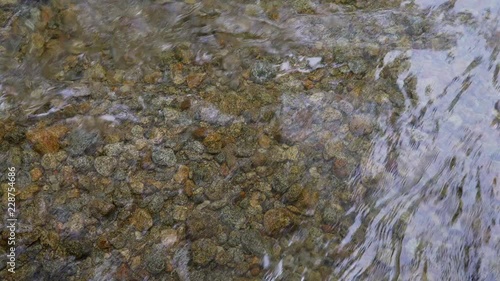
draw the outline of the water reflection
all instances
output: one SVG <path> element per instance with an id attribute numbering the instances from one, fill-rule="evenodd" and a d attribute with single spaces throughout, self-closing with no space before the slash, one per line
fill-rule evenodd
<path id="1" fill-rule="evenodd" d="M 359 223 L 353 225 L 339 248 L 352 247 L 353 254 L 338 265 L 337 271 L 343 280 L 497 280 L 500 276 L 500 264 L 495 257 L 500 255 L 500 230 L 499 226 L 500 194 L 498 183 L 500 164 L 497 159 L 500 132 L 491 124 L 497 114 L 493 107 L 499 97 L 498 74 L 494 69 L 498 64 L 498 41 L 492 40 L 490 36 L 498 31 L 498 4 L 490 2 L 480 7 L 472 7 L 463 1 L 458 1 L 450 12 L 443 12 L 442 16 L 449 17 L 473 8 L 472 13 L 481 17 L 488 14 L 486 19 L 477 19 L 481 24 L 443 24 L 442 31 L 457 31 L 461 34 L 454 48 L 445 51 L 421 50 L 409 50 L 403 53 L 398 51 L 388 53 L 385 58 L 404 57 L 410 62 L 409 68 L 398 76 L 398 84 L 407 97 L 407 109 L 393 127 L 389 126 L 374 144 L 371 161 L 383 165 L 390 161 L 395 161 L 392 172 L 385 175 L 377 191 L 370 199 L 356 207 L 357 219 L 369 224 L 366 230 L 359 229 Z M 414 93 L 409 93 L 406 82 L 411 75 L 417 79 Z M 364 231 L 361 241 L 351 241 L 353 233 Z M 413 104 L 409 99 L 418 100 Z"/>

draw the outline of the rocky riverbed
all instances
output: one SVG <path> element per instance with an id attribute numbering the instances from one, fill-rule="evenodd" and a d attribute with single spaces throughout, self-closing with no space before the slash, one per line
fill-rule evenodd
<path id="1" fill-rule="evenodd" d="M 457 38 L 435 32 L 433 17 L 399 1 L 307 1 L 242 1 L 83 1 L 56 0 L 52 1 L 1 1 L 0 91 L 0 166 L 3 171 L 14 165 L 17 169 L 19 222 L 17 251 L 18 263 L 15 278 L 5 269 L 5 239 L 1 240 L 0 279 L 7 280 L 338 280 L 333 265 L 352 250 L 335 251 L 356 218 L 348 211 L 354 203 L 377 191 L 379 180 L 398 172 L 397 161 L 391 158 L 381 165 L 371 161 L 372 139 L 396 121 L 404 108 L 417 100 L 415 76 L 397 80 L 410 66 L 403 52 L 387 60 L 388 50 L 414 48 L 446 50 Z M 4 180 L 0 195 L 5 196 Z"/>

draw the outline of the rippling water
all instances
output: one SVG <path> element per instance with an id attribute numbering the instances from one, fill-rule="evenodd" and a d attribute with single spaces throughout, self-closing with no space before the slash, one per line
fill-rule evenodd
<path id="1" fill-rule="evenodd" d="M 182 131 L 197 124 L 228 128 L 236 124 L 254 126 L 259 135 L 268 134 L 278 143 L 284 143 L 290 162 L 273 168 L 268 178 L 253 175 L 255 187 L 271 177 L 273 189 L 280 170 L 291 178 L 295 168 L 299 170 L 298 183 L 309 186 L 312 194 L 307 199 L 317 205 L 291 204 L 287 198 L 266 203 L 274 197 L 247 189 L 248 196 L 267 197 L 257 210 L 285 207 L 301 215 L 295 227 L 270 242 L 279 254 L 259 251 L 257 257 L 260 271 L 237 274 L 261 280 L 500 280 L 500 57 L 500 4 L 495 1 L 383 1 L 379 4 L 336 5 L 350 1 L 292 1 L 285 5 L 279 1 L 134 1 L 83 1 L 52 1 L 53 10 L 38 9 L 43 3 L 25 3 L 5 8 L 9 13 L 1 33 L 0 65 L 0 118 L 28 126 L 59 122 L 74 127 L 81 125 L 122 129 L 122 124 L 143 124 L 147 132 L 156 130 L 153 126 Z M 192 265 L 189 247 L 174 238 L 176 248 L 172 263 L 180 280 L 196 280 L 191 270 L 202 268 Z M 110 258 L 94 267 L 93 280 L 115 280 L 121 260 Z M 238 175 L 253 173 L 244 160 L 214 179 L 239 187 Z M 362 134 L 342 120 L 352 120 L 358 116 L 377 124 Z M 193 97 L 190 114 L 168 109 L 180 97 Z M 192 76 L 195 86 L 185 89 L 182 66 L 190 65 L 199 76 Z M 259 223 L 248 219 L 239 229 L 257 229 L 264 233 Z M 88 101 L 90 108 L 82 114 L 71 111 Z M 203 155 L 203 145 L 191 141 L 195 154 Z M 333 208 L 337 218 L 328 220 L 322 211 Z M 197 77 L 210 85 L 198 91 Z M 207 156 L 184 156 L 201 163 Z M 184 231 L 184 222 L 179 219 L 173 227 Z M 56 31 L 37 32 L 39 25 Z M 60 12 L 58 21 L 51 21 L 55 10 Z M 319 275 L 311 274 L 317 268 L 327 268 Z M 262 214 L 248 214 L 247 218 L 262 218 Z M 347 171 L 338 172 L 337 166 L 348 167 Z M 238 158 L 250 157 L 243 150 Z M 280 153 L 270 149 L 271 158 Z M 116 227 L 115 221 L 106 227 Z M 148 280 L 139 273 L 139 279 Z"/>
<path id="2" fill-rule="evenodd" d="M 466 1 L 457 1 L 451 10 L 438 16 L 458 19 L 461 14 L 469 13 L 475 18 L 472 25 L 464 25 L 458 20 L 440 25 L 442 32 L 457 32 L 460 36 L 450 50 L 419 50 L 391 51 L 386 56 L 387 60 L 399 56 L 409 60 L 409 69 L 397 77 L 400 90 L 409 96 L 402 86 L 406 78 L 412 76 L 417 78 L 415 103 L 406 102 L 405 110 L 393 126 L 387 125 L 385 131 L 376 138 L 370 160 L 382 166 L 389 161 L 394 162 L 391 174 L 385 175 L 377 190 L 369 199 L 359 203 L 354 208 L 357 223 L 352 226 L 339 248 L 352 247 L 354 251 L 350 257 L 342 261 L 336 269 L 341 275 L 341 280 L 495 280 L 499 278 L 500 231 L 499 227 L 500 193 L 498 179 L 500 175 L 499 142 L 499 133 L 494 105 L 499 99 L 498 62 L 499 5 L 491 2 L 477 6 Z M 364 232 L 361 241 L 353 241 L 351 236 L 360 231 Z M 361 230 L 359 226 L 367 222 L 368 228 Z"/>

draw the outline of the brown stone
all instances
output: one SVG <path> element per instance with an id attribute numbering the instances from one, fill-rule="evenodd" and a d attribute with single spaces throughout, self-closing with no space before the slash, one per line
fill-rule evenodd
<path id="1" fill-rule="evenodd" d="M 180 103 L 179 108 L 183 111 L 188 110 L 191 106 L 191 100 L 187 98 L 185 99 Z"/>
<path id="2" fill-rule="evenodd" d="M 30 174 L 32 181 L 37 181 L 41 178 L 43 174 L 41 169 L 37 167 L 35 168 L 33 168 L 30 172 Z"/>
<path id="3" fill-rule="evenodd" d="M 272 209 L 268 211 L 264 214 L 264 229 L 269 235 L 274 236 L 278 234 L 287 228 L 293 225 L 293 222 L 290 214 L 288 210 L 284 208 L 280 208 L 276 209 Z"/>
<path id="4" fill-rule="evenodd" d="M 365 135 L 370 134 L 373 130 L 373 124 L 371 120 L 366 116 L 360 115 L 354 115 L 349 124 L 349 128 L 352 134 L 356 136 Z"/>
<path id="5" fill-rule="evenodd" d="M 190 168 L 184 165 L 180 165 L 180 166 L 177 172 L 173 177 L 176 182 L 181 184 L 185 182 L 188 179 L 190 170 L 188 169 Z"/>
<path id="6" fill-rule="evenodd" d="M 40 189 L 41 188 L 37 185 L 31 185 L 21 191 L 17 196 L 20 200 L 26 200 L 32 198 L 36 192 L 37 193 Z"/>
<path id="7" fill-rule="evenodd" d="M 144 81 L 145 83 L 154 84 L 160 82 L 160 81 L 162 77 L 162 73 L 158 71 L 154 71 L 156 72 L 153 72 L 144 76 Z"/>
<path id="8" fill-rule="evenodd" d="M 342 158 L 335 158 L 334 162 L 333 163 L 333 171 L 334 175 L 340 178 L 345 178 L 349 176 L 350 172 L 348 162 L 346 159 Z"/>
<path id="9" fill-rule="evenodd" d="M 216 154 L 220 152 L 222 148 L 223 144 L 222 141 L 222 137 L 220 134 L 216 133 L 211 133 L 207 135 L 207 136 L 203 141 L 203 143 L 207 149 L 208 152 L 212 154 Z"/>
<path id="10" fill-rule="evenodd" d="M 266 149 L 270 147 L 271 141 L 271 140 L 267 135 L 263 135 L 259 137 L 258 142 L 260 146 L 261 147 Z"/>
<path id="11" fill-rule="evenodd" d="M 314 86 L 314 82 L 310 81 L 312 80 L 306 79 L 308 80 L 303 81 L 303 85 L 306 90 L 309 90 L 313 88 Z"/>
<path id="12" fill-rule="evenodd" d="M 153 223 L 152 217 L 151 216 L 148 211 L 144 209 L 139 208 L 135 210 L 135 211 L 130 218 L 130 224 L 134 226 L 137 230 L 142 231 L 148 230 L 148 229 L 152 227 Z"/>
<path id="13" fill-rule="evenodd" d="M 304 189 L 295 204 L 295 206 L 301 210 L 306 210 L 312 208 L 314 208 L 319 200 L 319 196 L 318 192 L 310 190 L 311 189 Z"/>
<path id="14" fill-rule="evenodd" d="M 54 153 L 60 150 L 60 144 L 59 140 L 63 135 L 67 133 L 68 129 L 66 126 L 60 125 L 56 125 L 51 127 L 31 130 L 26 133 L 27 138 L 34 146 L 35 150 L 43 154 L 50 153 Z"/>
<path id="15" fill-rule="evenodd" d="M 207 138 L 208 132 L 209 132 L 207 128 L 203 127 L 201 127 L 196 129 L 192 132 L 192 136 L 197 140 L 203 140 L 206 136 Z"/>
<path id="16" fill-rule="evenodd" d="M 190 197 L 192 196 L 194 191 L 195 185 L 195 183 L 191 180 L 187 180 L 185 183 L 184 187 L 184 191 L 187 196 Z"/>
<path id="17" fill-rule="evenodd" d="M 197 88 L 203 81 L 204 78 L 206 74 L 204 73 L 196 73 L 188 75 L 186 79 L 188 87 L 191 89 Z"/>

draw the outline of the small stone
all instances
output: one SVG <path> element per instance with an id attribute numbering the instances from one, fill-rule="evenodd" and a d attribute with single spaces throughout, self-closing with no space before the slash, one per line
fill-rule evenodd
<path id="1" fill-rule="evenodd" d="M 339 109 L 348 115 L 349 115 L 353 112 L 354 108 L 352 104 L 344 100 L 341 100 L 338 105 Z"/>
<path id="2" fill-rule="evenodd" d="M 345 158 L 335 158 L 333 165 L 333 171 L 334 175 L 340 178 L 345 178 L 349 176 L 350 175 L 350 171 L 349 167 L 348 162 Z"/>
<path id="3" fill-rule="evenodd" d="M 277 209 L 272 209 L 266 212 L 264 216 L 264 229 L 269 235 L 274 236 L 281 232 L 285 229 L 293 225 L 293 222 L 289 213 L 285 208 L 279 208 Z"/>
<path id="4" fill-rule="evenodd" d="M 361 115 L 354 115 L 349 124 L 349 129 L 353 135 L 358 136 L 370 134 L 373 130 L 373 126 L 372 122 L 367 116 Z"/>
<path id="5" fill-rule="evenodd" d="M 41 188 L 37 185 L 33 184 L 22 190 L 17 196 L 20 200 L 27 200 L 33 197 L 40 189 Z"/>
<path id="6" fill-rule="evenodd" d="M 138 208 L 133 214 L 130 219 L 130 224 L 134 226 L 137 230 L 141 231 L 145 231 L 152 227 L 153 223 L 153 220 L 151 216 L 147 210 Z"/>
<path id="7" fill-rule="evenodd" d="M 338 157 L 342 155 L 344 148 L 344 146 L 341 141 L 330 140 L 326 142 L 325 146 L 324 157 L 326 160 L 330 159 L 334 157 Z"/>
<path id="8" fill-rule="evenodd" d="M 104 147 L 104 150 L 107 156 L 115 157 L 119 156 L 122 152 L 123 148 L 123 143 L 112 143 L 114 144 L 109 144 Z"/>
<path id="9" fill-rule="evenodd" d="M 189 175 L 189 167 L 188 167 L 184 165 L 180 165 L 178 170 L 176 174 L 174 176 L 174 180 L 178 183 L 182 184 L 183 183 L 188 179 Z"/>
<path id="10" fill-rule="evenodd" d="M 210 239 L 203 238 L 192 243 L 191 248 L 192 258 L 194 263 L 203 266 L 208 265 L 215 257 L 217 253 L 217 245 Z"/>
<path id="11" fill-rule="evenodd" d="M 302 185 L 298 184 L 293 184 L 284 195 L 284 199 L 288 202 L 293 202 L 297 201 L 301 194 L 303 189 Z"/>
<path id="12" fill-rule="evenodd" d="M 152 160 L 154 164 L 171 167 L 175 165 L 177 161 L 174 151 L 171 149 L 166 149 L 154 148 L 152 154 Z"/>
<path id="13" fill-rule="evenodd" d="M 152 84 L 158 83 L 160 82 L 163 75 L 161 72 L 157 71 L 150 73 L 146 75 L 145 75 L 143 79 L 145 83 Z"/>
<path id="14" fill-rule="evenodd" d="M 182 111 L 188 110 L 191 106 L 191 100 L 188 98 L 184 99 L 180 104 L 179 107 L 181 110 Z"/>
<path id="15" fill-rule="evenodd" d="M 146 265 L 146 269 L 151 273 L 154 274 L 158 274 L 162 273 L 165 269 L 167 260 L 166 261 L 167 255 L 167 254 L 164 248 L 162 247 L 155 247 L 144 259 Z"/>
<path id="16" fill-rule="evenodd" d="M 88 132 L 82 129 L 76 129 L 69 134 L 67 138 L 68 144 L 67 151 L 72 155 L 80 155 L 84 153 L 87 149 L 97 142 L 98 136 L 97 132 Z"/>
<path id="17" fill-rule="evenodd" d="M 329 224 L 335 224 L 339 222 L 344 214 L 344 211 L 342 207 L 336 204 L 334 204 L 327 206 L 323 211 L 322 218 L 324 223 Z"/>
<path id="18" fill-rule="evenodd" d="M 107 156 L 101 156 L 96 158 L 94 162 L 94 166 L 97 172 L 103 176 L 110 176 L 113 172 L 117 164 L 117 160 L 115 158 Z"/>
<path id="19" fill-rule="evenodd" d="M 276 71 L 272 65 L 268 63 L 264 62 L 258 62 L 253 65 L 253 66 L 251 70 L 250 77 L 253 82 L 260 84 L 262 84 L 272 79 L 276 76 Z"/>
<path id="20" fill-rule="evenodd" d="M 262 239 L 262 235 L 260 235 L 258 231 L 251 229 L 247 230 L 241 231 L 240 241 L 244 249 L 254 255 L 259 256 L 266 254 L 266 247 Z"/>
<path id="21" fill-rule="evenodd" d="M 200 141 L 204 140 L 207 136 L 209 132 L 207 128 L 203 127 L 202 127 L 195 129 L 192 133 L 192 135 L 195 139 Z"/>
<path id="22" fill-rule="evenodd" d="M 293 161 L 297 161 L 299 158 L 299 150 L 297 146 L 292 146 L 285 151 L 285 155 L 288 160 Z"/>
<path id="23" fill-rule="evenodd" d="M 187 217 L 188 209 L 187 207 L 181 206 L 175 206 L 173 214 L 173 218 L 177 221 L 185 221 Z"/>
<path id="24" fill-rule="evenodd" d="M 214 154 L 220 153 L 223 145 L 222 141 L 222 137 L 220 134 L 216 133 L 212 133 L 207 135 L 205 139 L 204 138 L 203 143 L 207 149 L 208 154 L 209 153 Z"/>
<path id="25" fill-rule="evenodd" d="M 0 7 L 1 7 L 9 5 L 16 5 L 18 4 L 18 0 L 0 0 Z"/>
<path id="26" fill-rule="evenodd" d="M 172 81 L 175 85 L 179 85 L 185 82 L 185 78 L 183 74 L 183 65 L 179 63 L 177 64 L 172 66 L 171 69 L 171 77 Z"/>
<path id="27" fill-rule="evenodd" d="M 49 154 L 46 154 L 42 157 L 41 162 L 42 167 L 47 170 L 54 169 L 57 167 L 58 162 L 54 154 L 47 153 Z"/>
<path id="28" fill-rule="evenodd" d="M 315 84 L 314 82 L 308 79 L 307 79 L 302 82 L 302 83 L 304 87 L 304 89 L 309 90 L 313 88 L 314 88 Z"/>
<path id="29" fill-rule="evenodd" d="M 327 107 L 323 112 L 322 116 L 324 121 L 326 122 L 330 122 L 334 121 L 341 120 L 343 116 L 341 112 L 338 110 L 331 107 Z"/>
<path id="30" fill-rule="evenodd" d="M 204 73 L 195 73 L 187 76 L 186 80 L 188 87 L 188 88 L 193 89 L 198 87 L 202 82 L 206 74 Z"/>
<path id="31" fill-rule="evenodd" d="M 90 203 L 90 208 L 91 210 L 94 214 L 99 216 L 99 217 L 108 215 L 109 214 L 115 209 L 115 205 L 109 202 L 107 202 L 103 200 L 95 200 Z"/>
<path id="32" fill-rule="evenodd" d="M 60 150 L 60 146 L 59 139 L 64 135 L 65 135 L 68 130 L 67 126 L 57 125 L 48 128 L 31 130 L 26 133 L 26 137 L 30 142 L 34 144 L 34 149 L 43 154 L 50 153 L 54 153 Z"/>
<path id="33" fill-rule="evenodd" d="M 263 135 L 259 137 L 258 142 L 259 146 L 265 149 L 269 148 L 271 143 L 271 139 L 266 135 Z"/>
<path id="34" fill-rule="evenodd" d="M 30 172 L 30 174 L 32 181 L 37 181 L 41 178 L 43 174 L 41 169 L 37 167 L 35 168 L 33 168 Z"/>

